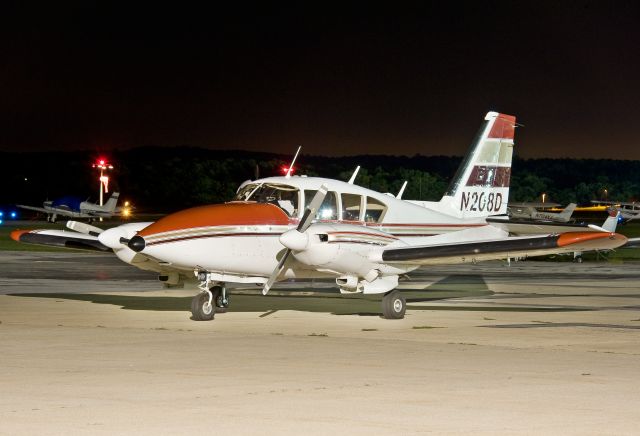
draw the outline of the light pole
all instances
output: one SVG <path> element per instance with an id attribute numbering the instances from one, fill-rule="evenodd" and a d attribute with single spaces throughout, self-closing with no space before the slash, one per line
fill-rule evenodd
<path id="1" fill-rule="evenodd" d="M 109 177 L 103 173 L 107 170 L 112 170 L 113 166 L 104 158 L 100 158 L 91 166 L 100 170 L 99 183 L 99 205 L 102 206 L 103 204 L 103 192 L 106 193 L 108 192 L 108 187 Z"/>

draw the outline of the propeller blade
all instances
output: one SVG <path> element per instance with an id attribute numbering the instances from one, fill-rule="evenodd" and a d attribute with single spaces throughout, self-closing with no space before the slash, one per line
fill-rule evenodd
<path id="1" fill-rule="evenodd" d="M 280 261 L 265 284 L 262 292 L 264 296 L 267 294 L 275 282 L 277 278 L 283 270 L 286 262 L 292 250 L 287 249 Z"/>
<path id="2" fill-rule="evenodd" d="M 323 202 L 328 192 L 328 188 L 327 185 L 323 184 L 314 196 L 312 200 L 307 207 L 303 216 L 296 230 L 301 233 L 303 233 L 308 229 L 316 215 L 316 214 Z M 283 256 L 265 284 L 262 291 L 263 295 L 267 294 L 285 267 L 285 265 L 292 251 L 289 247 L 288 247 Z"/>
<path id="3" fill-rule="evenodd" d="M 306 231 L 311 224 L 324 200 L 328 192 L 328 188 L 326 184 L 323 184 L 317 192 L 312 200 L 307 207 L 303 216 L 296 230 L 302 233 L 302 232 Z"/>
<path id="4" fill-rule="evenodd" d="M 94 226 L 84 223 L 70 220 L 66 222 L 66 227 L 77 232 L 93 236 L 97 236 L 101 234 L 104 230 Z"/>

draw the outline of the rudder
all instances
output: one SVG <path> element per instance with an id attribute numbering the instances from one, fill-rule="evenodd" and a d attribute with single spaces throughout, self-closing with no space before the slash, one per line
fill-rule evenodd
<path id="1" fill-rule="evenodd" d="M 119 196 L 119 192 L 114 192 L 104 206 L 104 210 L 110 212 L 114 212 L 116 208 Z"/>
<path id="2" fill-rule="evenodd" d="M 477 218 L 506 213 L 507 209 L 516 120 L 515 116 L 507 115 L 494 112 L 488 112 L 465 158 L 458 169 L 448 189 L 440 201 L 441 211 L 457 217 L 466 218 Z"/>

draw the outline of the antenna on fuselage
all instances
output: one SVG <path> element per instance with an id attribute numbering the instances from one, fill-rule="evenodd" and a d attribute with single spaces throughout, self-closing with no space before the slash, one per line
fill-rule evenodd
<path id="1" fill-rule="evenodd" d="M 348 184 L 353 184 L 358 173 L 360 169 L 360 166 L 358 165 L 348 182 Z"/>
<path id="2" fill-rule="evenodd" d="M 297 158 L 302 146 L 300 145 L 298 148 L 296 153 L 289 167 L 285 176 L 287 179 L 291 177 L 291 173 L 294 167 L 295 162 Z"/>
<path id="3" fill-rule="evenodd" d="M 408 181 L 404 181 L 404 182 L 400 190 L 396 196 L 397 199 L 401 199 L 402 196 L 407 185 Z"/>

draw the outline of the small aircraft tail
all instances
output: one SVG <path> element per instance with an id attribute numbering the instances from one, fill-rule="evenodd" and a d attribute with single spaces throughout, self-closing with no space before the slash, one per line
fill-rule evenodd
<path id="1" fill-rule="evenodd" d="M 610 209 L 608 218 L 605 221 L 601 227 L 605 230 L 609 231 L 610 232 L 614 232 L 616 231 L 617 225 L 620 219 L 621 214 L 619 211 L 615 210 L 611 210 Z"/>
<path id="2" fill-rule="evenodd" d="M 558 216 L 559 220 L 565 222 L 569 221 L 577 205 L 576 203 L 571 203 L 561 212 Z"/>
<path id="3" fill-rule="evenodd" d="M 109 199 L 103 206 L 103 210 L 107 212 L 114 212 L 116 208 L 119 197 L 119 192 L 114 192 Z"/>
<path id="4" fill-rule="evenodd" d="M 618 224 L 621 219 L 621 213 L 617 210 L 613 209 L 609 209 L 608 212 L 609 215 L 605 221 L 600 228 L 593 226 L 597 229 L 601 231 L 603 230 L 608 232 L 615 233 Z M 574 251 L 574 261 L 582 263 L 582 251 Z M 626 245 L 628 246 L 628 242 Z"/>
<path id="5" fill-rule="evenodd" d="M 514 136 L 516 117 L 495 112 L 488 112 L 465 158 L 458 169 L 447 191 L 440 201 L 441 211 L 460 218 L 477 218 L 506 213 L 508 200 Z"/>

